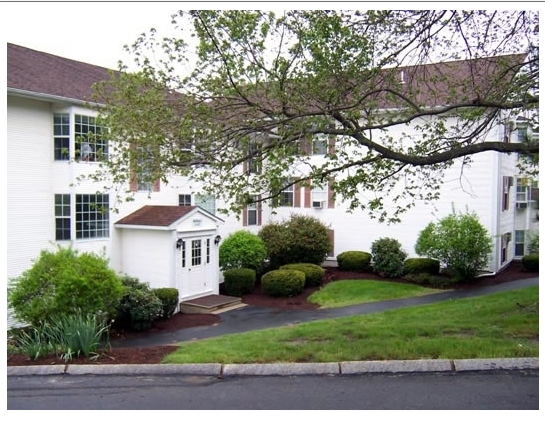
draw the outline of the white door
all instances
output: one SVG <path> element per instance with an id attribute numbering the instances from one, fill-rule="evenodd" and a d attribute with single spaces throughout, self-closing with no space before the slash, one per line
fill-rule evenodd
<path id="1" fill-rule="evenodd" d="M 179 290 L 182 298 L 192 297 L 196 295 L 210 293 L 213 289 L 211 282 L 208 282 L 209 275 L 208 270 L 210 266 L 211 245 L 211 241 L 210 237 L 185 238 L 185 243 L 181 251 L 181 265 L 182 269 L 180 286 Z"/>

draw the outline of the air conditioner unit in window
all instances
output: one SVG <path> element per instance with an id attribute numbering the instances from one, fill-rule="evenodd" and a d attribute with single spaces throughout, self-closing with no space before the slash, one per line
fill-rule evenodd
<path id="1" fill-rule="evenodd" d="M 318 209 L 319 209 L 323 208 L 324 202 L 325 201 L 313 201 L 312 203 L 312 207 Z"/>
<path id="2" fill-rule="evenodd" d="M 528 203 L 526 202 L 516 202 L 516 208 L 519 209 L 526 209 L 528 205 Z"/>

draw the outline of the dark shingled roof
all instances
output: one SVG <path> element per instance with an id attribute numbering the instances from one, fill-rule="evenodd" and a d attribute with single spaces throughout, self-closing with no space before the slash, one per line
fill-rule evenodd
<path id="1" fill-rule="evenodd" d="M 131 225 L 152 226 L 167 227 L 198 207 L 195 206 L 171 206 L 149 205 L 141 208 L 116 222 L 115 224 Z"/>
<path id="2" fill-rule="evenodd" d="M 15 89 L 85 101 L 93 101 L 93 92 L 92 85 L 98 82 L 110 80 L 111 70 L 101 67 L 69 59 L 8 43 L 7 48 L 7 88 Z"/>

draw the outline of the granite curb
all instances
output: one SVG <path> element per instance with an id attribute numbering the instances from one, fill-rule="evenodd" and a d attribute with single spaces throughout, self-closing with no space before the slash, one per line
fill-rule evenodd
<path id="1" fill-rule="evenodd" d="M 284 363 L 262 364 L 222 364 L 218 363 L 198 364 L 184 364 L 96 365 L 82 365 L 8 366 L 6 376 L 58 375 L 204 375 L 220 377 L 231 376 L 280 376 L 313 375 L 346 375 L 379 373 L 452 372 L 539 369 L 539 357 L 522 358 L 472 359 L 453 359 L 374 361 L 356 361 L 321 363 Z"/>

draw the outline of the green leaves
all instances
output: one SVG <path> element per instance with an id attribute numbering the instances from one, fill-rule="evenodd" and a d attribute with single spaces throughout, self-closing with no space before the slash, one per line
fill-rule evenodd
<path id="1" fill-rule="evenodd" d="M 112 149 L 99 171 L 88 177 L 100 181 L 113 181 L 121 201 L 128 191 L 127 184 L 144 170 L 140 169 L 143 159 L 153 178 L 167 182 L 177 175 L 187 176 L 204 191 L 223 197 L 229 212 L 241 213 L 246 195 L 260 195 L 264 202 L 280 195 L 270 184 L 287 180 L 335 180 L 337 198 L 349 209 L 364 208 L 378 221 L 395 222 L 417 202 L 437 200 L 445 172 L 459 159 L 464 166 L 474 154 L 490 150 L 538 154 L 538 141 L 519 144 L 497 141 L 498 126 L 510 118 L 523 115 L 537 128 L 539 68 L 538 54 L 537 13 L 525 11 L 351 11 L 293 10 L 277 16 L 273 12 L 240 10 L 212 11 L 180 11 L 173 19 L 180 36 L 160 39 L 155 30 L 141 36 L 129 49 L 139 70 L 131 74 L 123 64 L 113 80 L 96 88 L 104 123 L 109 127 Z M 297 148 L 300 141 L 307 141 L 317 134 L 324 134 L 336 143 L 335 151 L 320 161 Z M 245 167 L 251 158 L 260 161 L 259 173 L 249 173 Z M 250 141 L 257 136 L 261 141 L 249 157 Z"/>

